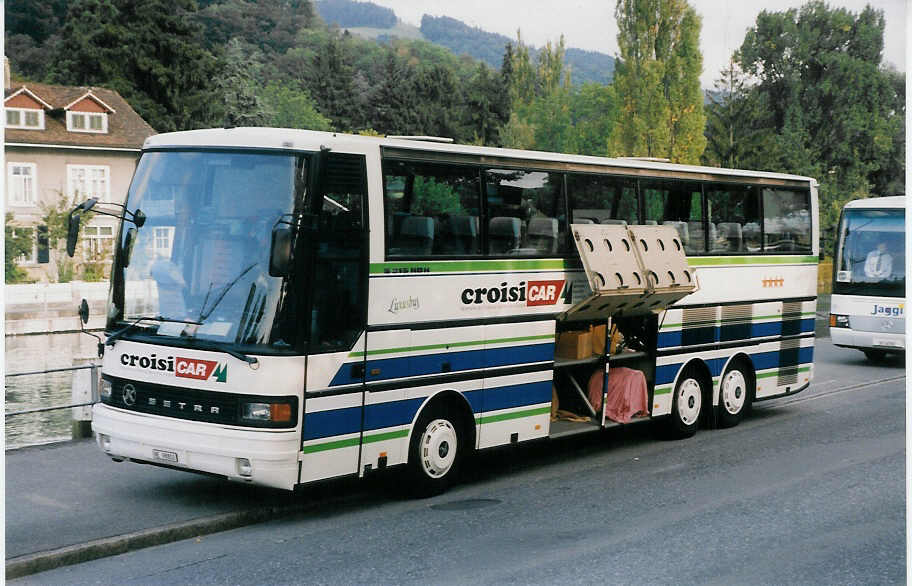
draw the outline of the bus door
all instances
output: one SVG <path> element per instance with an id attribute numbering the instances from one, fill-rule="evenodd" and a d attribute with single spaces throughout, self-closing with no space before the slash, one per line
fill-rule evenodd
<path id="1" fill-rule="evenodd" d="M 328 152 L 322 154 L 318 163 L 320 177 L 311 193 L 307 211 L 311 225 L 304 228 L 308 232 L 298 250 L 305 256 L 301 288 L 306 289 L 305 318 L 307 324 L 307 372 L 304 396 L 304 412 L 302 430 L 300 483 L 356 473 L 359 467 L 364 405 L 368 256 L 365 168 L 364 157 Z"/>

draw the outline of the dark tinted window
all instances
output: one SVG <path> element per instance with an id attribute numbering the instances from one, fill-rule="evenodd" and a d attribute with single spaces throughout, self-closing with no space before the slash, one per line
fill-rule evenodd
<path id="1" fill-rule="evenodd" d="M 764 188 L 762 193 L 763 201 L 764 225 L 764 251 L 790 253 L 811 251 L 811 226 L 809 193 L 804 191 Z"/>
<path id="2" fill-rule="evenodd" d="M 702 254 L 705 250 L 705 233 L 703 221 L 701 184 L 694 182 L 667 180 L 643 180 L 640 185 L 644 196 L 644 215 L 646 224 L 660 224 L 673 226 L 677 229 L 688 254 Z"/>
<path id="3" fill-rule="evenodd" d="M 593 175 L 572 174 L 567 176 L 568 199 L 570 204 L 571 223 L 616 223 L 622 220 L 628 224 L 637 224 L 637 201 L 635 180 L 622 178 Z"/>
<path id="4" fill-rule="evenodd" d="M 758 189 L 750 186 L 728 185 L 706 185 L 705 190 L 707 205 L 708 220 L 712 237 L 709 243 L 711 254 L 731 254 L 761 252 L 761 231 L 760 197 Z"/>
<path id="5" fill-rule="evenodd" d="M 390 161 L 385 161 L 383 165 L 384 175 L 386 249 L 388 257 L 464 256 L 481 254 L 479 170 L 468 166 Z"/>
<path id="6" fill-rule="evenodd" d="M 566 249 L 567 224 L 562 195 L 562 175 L 549 172 L 509 170 L 489 170 L 486 174 L 486 189 L 488 254 L 495 255 L 545 256 L 563 254 Z"/>

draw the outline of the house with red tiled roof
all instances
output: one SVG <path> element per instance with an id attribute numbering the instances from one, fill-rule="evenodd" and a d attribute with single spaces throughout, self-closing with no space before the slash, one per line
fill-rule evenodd
<path id="1" fill-rule="evenodd" d="M 43 226 L 44 206 L 54 206 L 63 196 L 68 203 L 94 197 L 103 202 L 123 203 L 144 141 L 155 132 L 116 91 L 103 88 L 62 86 L 27 82 L 6 84 L 4 106 L 5 137 L 4 146 L 6 163 L 5 192 L 6 212 L 12 212 L 17 230 L 27 230 L 33 235 L 33 251 L 20 259 L 19 266 L 26 269 L 31 279 L 54 280 L 57 271 L 48 247 L 47 227 Z M 89 222 L 81 239 L 84 259 L 111 249 L 117 223 L 116 218 L 96 215 Z"/>

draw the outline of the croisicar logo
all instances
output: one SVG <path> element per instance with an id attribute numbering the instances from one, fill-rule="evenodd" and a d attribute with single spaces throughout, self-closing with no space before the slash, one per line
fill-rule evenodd
<path id="1" fill-rule="evenodd" d="M 547 280 L 543 281 L 522 281 L 515 285 L 511 285 L 504 281 L 497 287 L 484 288 L 486 287 L 466 288 L 461 292 L 461 302 L 466 305 L 475 304 L 522 303 L 528 306 L 555 305 L 565 288 L 565 280 Z M 564 301 L 569 303 L 569 298 Z"/>
<path id="2" fill-rule="evenodd" d="M 216 382 L 225 383 L 227 379 L 227 362 L 220 363 L 216 361 L 196 359 L 176 356 L 159 357 L 155 354 L 148 356 L 121 354 L 120 361 L 123 366 L 173 373 L 176 377 L 200 380 L 212 380 Z"/>

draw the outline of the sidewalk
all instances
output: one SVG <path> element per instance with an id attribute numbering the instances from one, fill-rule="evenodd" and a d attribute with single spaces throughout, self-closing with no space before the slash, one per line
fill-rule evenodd
<path id="1" fill-rule="evenodd" d="M 234 528 L 303 511 L 314 506 L 327 507 L 340 499 L 357 498 L 364 490 L 340 489 L 339 482 L 315 486 L 299 492 L 287 492 L 179 471 L 130 463 L 116 463 L 102 453 L 92 439 L 12 450 L 6 453 L 6 577 L 10 578 L 158 544 Z"/>

